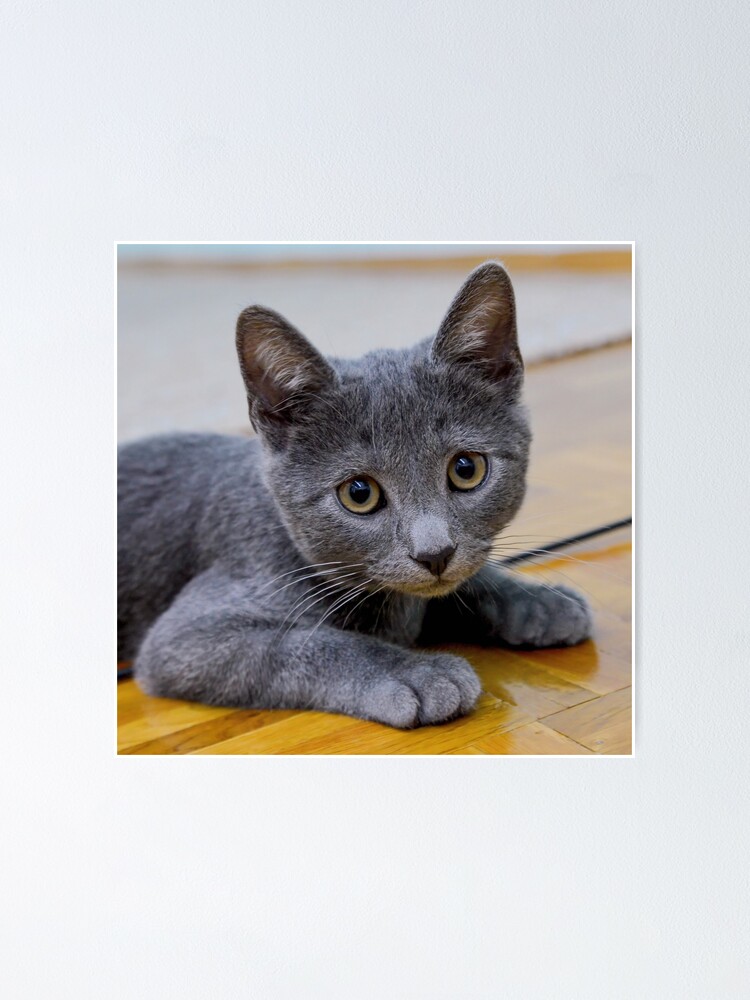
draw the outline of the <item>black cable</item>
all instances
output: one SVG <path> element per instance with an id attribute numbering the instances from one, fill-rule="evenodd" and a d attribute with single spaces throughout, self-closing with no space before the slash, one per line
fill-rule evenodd
<path id="1" fill-rule="evenodd" d="M 537 550 L 528 550 L 500 560 L 502 565 L 509 565 L 519 562 L 541 557 L 546 554 L 585 540 L 628 526 L 632 525 L 632 517 L 628 517 L 576 535 L 567 537 L 548 544 Z"/>
<path id="2" fill-rule="evenodd" d="M 549 544 L 538 550 L 530 550 L 516 554 L 501 560 L 501 565 L 509 565 L 543 556 L 549 553 L 582 541 L 587 540 L 632 524 L 632 517 L 628 517 L 573 536 L 569 536 Z M 128 679 L 133 676 L 133 670 L 131 666 L 118 667 L 117 681 Z"/>

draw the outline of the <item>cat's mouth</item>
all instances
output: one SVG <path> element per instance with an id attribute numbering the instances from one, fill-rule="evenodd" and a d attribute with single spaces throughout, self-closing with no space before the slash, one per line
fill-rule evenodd
<path id="1" fill-rule="evenodd" d="M 397 592 L 425 598 L 431 598 L 444 596 L 454 591 L 465 578 L 459 578 L 454 580 L 436 579 L 432 581 L 416 582 L 392 582 L 388 585 L 390 589 Z"/>
<path id="2" fill-rule="evenodd" d="M 369 585 L 377 589 L 386 589 L 394 593 L 404 594 L 428 599 L 446 596 L 452 593 L 475 574 L 485 562 L 483 557 L 469 563 L 465 558 L 455 565 L 451 565 L 447 572 L 436 576 L 425 574 L 421 577 L 417 575 L 405 578 L 394 576 L 389 578 L 386 573 L 374 573 Z"/>

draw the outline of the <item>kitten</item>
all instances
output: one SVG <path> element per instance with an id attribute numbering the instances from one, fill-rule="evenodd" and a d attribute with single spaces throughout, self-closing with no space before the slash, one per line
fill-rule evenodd
<path id="1" fill-rule="evenodd" d="M 258 306 L 244 310 L 237 323 L 237 350 L 257 439 L 211 435 L 172 435 L 139 441 L 120 448 L 118 486 L 118 657 L 133 658 L 136 681 L 149 694 L 230 706 L 319 709 L 405 727 L 442 722 L 472 710 L 481 686 L 468 662 L 456 654 L 421 651 L 419 644 L 454 641 L 540 646 L 577 644 L 590 634 L 591 617 L 584 599 L 565 587 L 550 588 L 503 574 L 488 563 L 491 543 L 517 512 L 524 496 L 530 432 L 520 397 L 524 370 L 517 343 L 514 295 L 508 275 L 498 263 L 488 262 L 473 271 L 455 298 L 435 338 L 411 349 L 376 351 L 356 361 L 326 359 L 279 314 Z"/>

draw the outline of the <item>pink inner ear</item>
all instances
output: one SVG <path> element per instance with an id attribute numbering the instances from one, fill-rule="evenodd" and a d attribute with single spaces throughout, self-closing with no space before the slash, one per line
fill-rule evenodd
<path id="1" fill-rule="evenodd" d="M 319 384 L 314 368 L 306 358 L 302 357 L 291 348 L 289 343 L 282 337 L 270 335 L 256 346 L 255 360 L 265 392 L 272 397 L 275 405 L 301 391 L 308 390 Z"/>
<path id="2" fill-rule="evenodd" d="M 510 279 L 500 264 L 488 263 L 480 267 L 471 274 L 456 296 L 440 328 L 433 347 L 434 356 L 456 363 L 479 363 L 491 371 L 494 377 L 501 377 L 522 366 L 516 332 L 514 295 Z"/>
<path id="3" fill-rule="evenodd" d="M 335 375 L 325 360 L 309 342 L 279 314 L 261 307 L 250 307 L 239 316 L 237 327 L 237 347 L 241 370 L 251 404 L 254 400 L 270 413 L 284 411 L 292 401 L 320 391 Z"/>
<path id="4" fill-rule="evenodd" d="M 454 336 L 457 349 L 472 354 L 485 355 L 493 353 L 507 340 L 507 331 L 512 327 L 513 313 L 507 308 L 507 303 L 490 298 L 483 298 L 474 305 L 469 307 Z"/>

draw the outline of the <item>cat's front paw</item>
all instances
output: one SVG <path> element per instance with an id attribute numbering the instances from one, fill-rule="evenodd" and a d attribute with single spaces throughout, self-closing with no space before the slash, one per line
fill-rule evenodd
<path id="1" fill-rule="evenodd" d="M 413 728 L 417 726 L 441 723 L 465 714 L 473 708 L 481 692 L 481 685 L 476 674 L 467 661 L 460 657 L 448 654 L 415 654 L 409 658 L 409 662 L 400 668 L 392 675 L 379 681 L 368 693 L 367 717 L 398 728 Z"/>
<path id="2" fill-rule="evenodd" d="M 576 645 L 591 636 L 592 624 L 592 615 L 586 600 L 574 590 L 562 585 L 544 586 L 524 584 L 524 590 L 518 590 L 508 608 L 500 632 L 501 639 L 511 645 L 540 647 Z"/>

